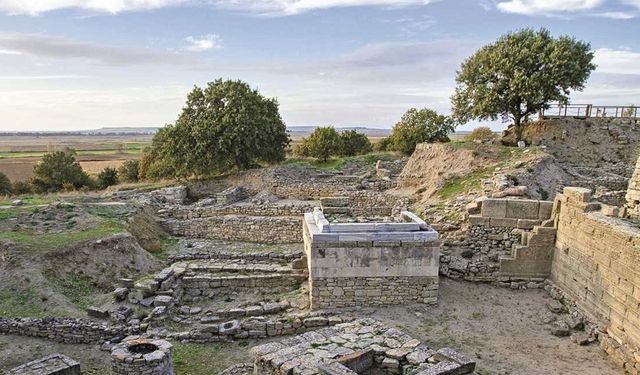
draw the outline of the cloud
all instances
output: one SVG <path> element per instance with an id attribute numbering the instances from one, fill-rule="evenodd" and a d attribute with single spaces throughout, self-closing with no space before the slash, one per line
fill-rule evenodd
<path id="1" fill-rule="evenodd" d="M 591 13 L 588 15 L 596 17 L 615 19 L 620 20 L 625 20 L 632 19 L 638 17 L 638 12 L 628 11 L 607 11 L 609 12 L 605 12 Z"/>
<path id="2" fill-rule="evenodd" d="M 527 15 L 553 15 L 558 13 L 571 12 L 575 12 L 591 10 L 603 4 L 605 0 L 510 0 L 498 3 L 496 6 L 499 10 L 507 13 L 511 13 Z"/>
<path id="3" fill-rule="evenodd" d="M 36 76 L 30 75 L 32 76 L 0 76 L 0 81 L 28 81 L 51 80 L 55 80 L 86 79 L 91 78 L 90 76 L 80 75 L 42 75 Z"/>
<path id="4" fill-rule="evenodd" d="M 633 6 L 639 9 L 640 9 L 640 0 L 622 0 L 623 3 L 629 5 Z"/>
<path id="5" fill-rule="evenodd" d="M 219 49 L 223 47 L 222 43 L 222 39 L 219 35 L 215 34 L 208 34 L 200 37 L 196 37 L 190 36 L 184 39 L 189 44 L 185 48 L 185 50 L 193 52 L 201 52 L 206 51 L 212 49 Z"/>
<path id="6" fill-rule="evenodd" d="M 628 50 L 618 50 L 606 48 L 600 48 L 595 51 L 594 63 L 597 65 L 596 72 L 600 73 L 617 74 L 640 75 L 640 52 L 635 52 Z"/>
<path id="7" fill-rule="evenodd" d="M 268 15 L 291 15 L 321 9 L 361 6 L 376 6 L 399 7 L 413 5 L 424 5 L 438 0 L 0 0 L 0 11 L 11 14 L 22 14 L 35 15 L 60 9 L 75 8 L 98 12 L 117 13 L 128 11 L 132 11 L 154 9 L 171 6 L 185 5 L 208 6 Z"/>
<path id="8" fill-rule="evenodd" d="M 170 6 L 181 5 L 189 0 L 0 0 L 0 11 L 11 14 L 21 14 L 36 15 L 50 11 L 69 8 L 76 8 L 99 12 L 116 13 L 127 11 L 155 9 Z"/>
<path id="9" fill-rule="evenodd" d="M 78 41 L 61 37 L 38 34 L 0 34 L 0 50 L 11 51 L 15 54 L 20 54 L 46 58 L 63 59 L 78 59 L 105 65 L 128 65 L 151 64 L 183 64 L 187 61 L 178 54 L 142 48 L 131 48 L 114 46 Z"/>

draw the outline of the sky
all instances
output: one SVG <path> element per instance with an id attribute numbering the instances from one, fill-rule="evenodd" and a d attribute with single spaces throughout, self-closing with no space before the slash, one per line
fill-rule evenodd
<path id="1" fill-rule="evenodd" d="M 640 0 L 0 0 L 0 131 L 46 131 L 91 129 L 116 126 L 161 126 L 175 121 L 192 86 L 201 86 L 218 78 L 242 79 L 268 97 L 277 97 L 281 113 L 288 126 L 330 125 L 390 128 L 409 107 L 428 107 L 446 115 L 451 112 L 449 99 L 455 86 L 455 74 L 463 60 L 504 33 L 526 27 L 547 28 L 555 35 L 569 35 L 591 43 L 597 66 L 583 92 L 572 93 L 571 102 L 618 105 L 640 104 Z M 467 131 L 479 123 L 471 123 L 458 128 Z M 495 129 L 506 126 L 498 122 L 490 125 Z"/>

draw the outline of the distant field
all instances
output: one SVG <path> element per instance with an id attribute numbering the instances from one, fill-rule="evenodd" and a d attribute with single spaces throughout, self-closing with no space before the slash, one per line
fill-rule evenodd
<path id="1" fill-rule="evenodd" d="M 26 180 L 31 177 L 33 167 L 46 152 L 61 150 L 68 148 L 75 149 L 77 153 L 77 157 L 84 170 L 91 175 L 96 175 L 105 167 L 118 167 L 127 159 L 139 159 L 144 148 L 150 144 L 152 135 L 97 135 L 49 136 L 35 135 L 33 136 L 1 136 L 0 141 L 0 172 L 4 173 L 13 181 Z"/>

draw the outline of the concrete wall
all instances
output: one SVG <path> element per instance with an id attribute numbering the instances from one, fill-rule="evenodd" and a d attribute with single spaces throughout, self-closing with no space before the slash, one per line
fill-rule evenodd
<path id="1" fill-rule="evenodd" d="M 590 193 L 589 189 L 573 188 L 565 188 L 564 193 L 557 196 L 555 201 L 556 211 L 557 238 L 551 273 L 551 279 L 576 302 L 579 308 L 593 321 L 605 328 L 600 337 L 601 345 L 613 358 L 618 364 L 636 375 L 640 370 L 640 282 L 640 229 L 622 219 L 606 216 L 599 204 L 590 202 Z"/>

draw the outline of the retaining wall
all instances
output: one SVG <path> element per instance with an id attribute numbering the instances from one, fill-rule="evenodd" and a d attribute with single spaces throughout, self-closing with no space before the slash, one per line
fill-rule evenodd
<path id="1" fill-rule="evenodd" d="M 14 318 L 10 319 L 0 318 L 0 334 L 15 335 L 43 338 L 57 342 L 73 344 L 99 344 L 117 337 L 122 337 L 136 332 L 135 327 L 117 326 L 112 326 L 83 319 L 69 318 Z"/>
<path id="2" fill-rule="evenodd" d="M 569 295 L 591 320 L 601 325 L 604 329 L 599 338 L 601 346 L 621 366 L 631 373 L 636 374 L 640 371 L 640 275 L 640 228 L 622 219 L 606 216 L 600 204 L 591 202 L 590 190 L 578 188 L 565 188 L 564 193 L 557 196 L 555 201 L 557 217 L 557 236 L 556 247 L 551 270 L 551 279 Z"/>

